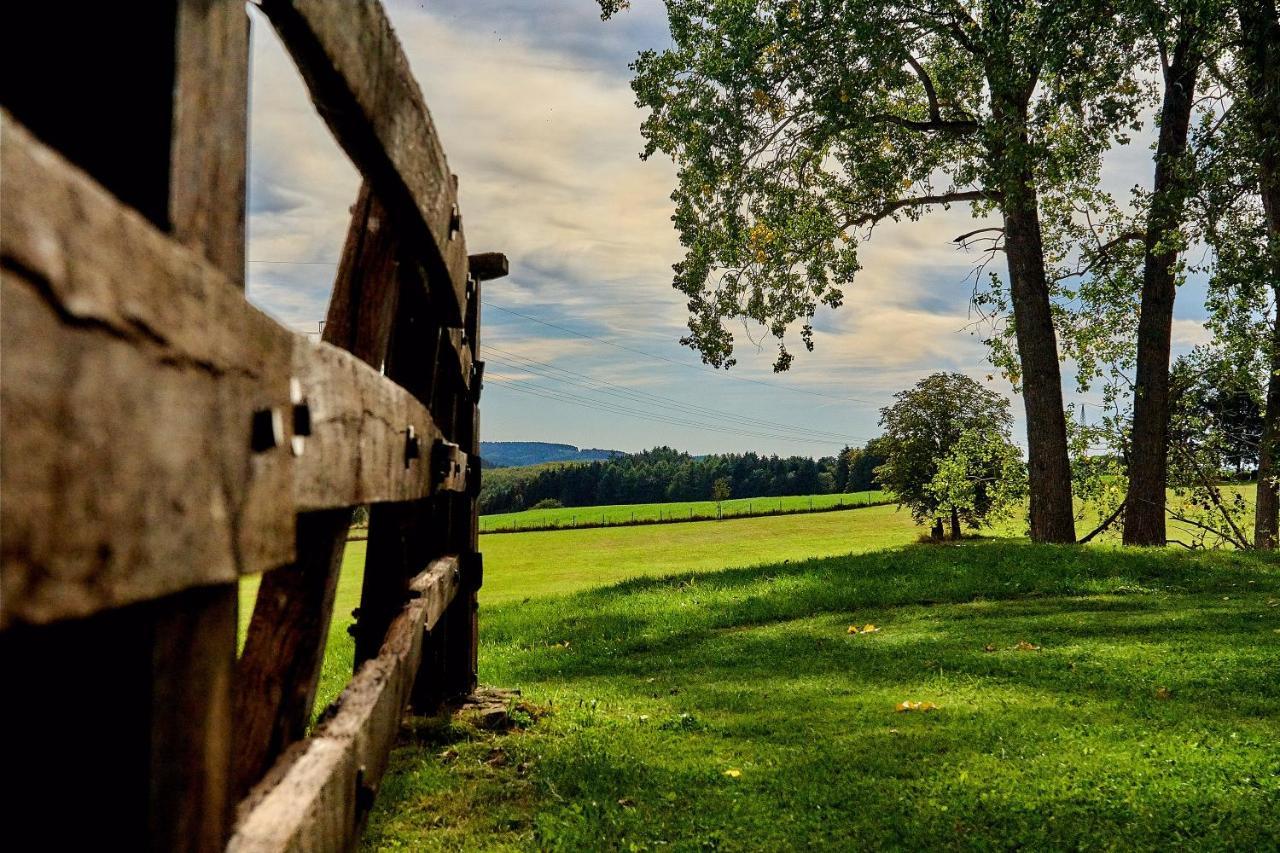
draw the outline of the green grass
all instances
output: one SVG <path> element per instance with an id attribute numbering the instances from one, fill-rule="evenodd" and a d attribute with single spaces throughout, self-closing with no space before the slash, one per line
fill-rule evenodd
<path id="1" fill-rule="evenodd" d="M 481 532 L 561 527 L 566 528 L 587 525 L 617 525 L 668 520 L 708 519 L 716 517 L 715 501 L 706 501 L 534 509 L 518 512 L 483 515 L 480 519 Z M 883 491 L 875 490 L 857 493 L 729 499 L 723 502 L 724 516 L 746 516 L 770 513 L 798 513 L 841 506 L 866 506 L 889 500 Z"/>
<path id="2" fill-rule="evenodd" d="M 847 511 L 663 525 L 537 532 L 484 537 L 482 544 L 485 557 L 485 583 L 479 595 L 487 628 L 487 608 L 497 604 L 576 591 L 637 577 L 683 572 L 713 571 L 732 566 L 871 550 L 910 542 L 919 534 L 908 514 L 888 505 Z M 316 703 L 317 712 L 338 696 L 351 675 L 355 644 L 345 629 L 352 623 L 351 611 L 358 606 L 367 542 L 349 541 L 338 584 L 328 646 Z M 239 623 L 242 641 L 257 593 L 258 577 L 242 580 Z"/>
<path id="3" fill-rule="evenodd" d="M 636 577 L 696 572 L 874 550 L 913 542 L 920 533 L 907 512 L 888 505 L 845 511 L 733 519 L 679 524 L 534 532 L 483 537 L 481 543 L 485 561 L 485 581 L 479 597 L 483 606 L 574 591 Z"/>
<path id="4" fill-rule="evenodd" d="M 516 688 L 551 712 L 522 732 L 500 737 L 453 725 L 419 724 L 414 741 L 396 750 L 365 840 L 369 849 L 1126 849 L 1278 849 L 1280 838 L 1280 564 L 1275 559 L 1225 553 L 1205 555 L 985 542 L 949 547 L 921 546 L 704 573 L 639 579 L 568 595 L 510 601 L 484 610 L 481 674 L 485 682 Z M 486 585 L 514 589 L 507 564 L 488 553 Z M 894 713 L 901 700 L 934 701 L 941 709 L 927 714 Z M 849 636 L 847 624 L 880 624 L 879 633 Z M 1020 640 L 1042 648 L 1018 652 Z"/>

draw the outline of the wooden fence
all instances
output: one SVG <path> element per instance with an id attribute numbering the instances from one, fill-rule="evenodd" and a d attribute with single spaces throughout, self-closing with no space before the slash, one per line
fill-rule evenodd
<path id="1" fill-rule="evenodd" d="M 12 3 L 5 9 L 0 158 L 0 662 L 3 666 L 3 757 L 9 780 L 4 837 L 6 849 L 339 850 L 355 844 L 406 708 L 427 712 L 476 686 L 476 593 L 482 577 L 477 535 L 479 281 L 506 274 L 502 255 L 467 255 L 451 171 L 403 52 L 377 0 L 261 0 L 260 6 L 295 61 L 324 120 L 363 176 L 320 344 L 290 332 L 248 304 L 243 294 L 249 22 L 238 0 L 168 0 L 153 5 Z M 355 677 L 308 735 L 351 509 L 371 504 L 368 554 L 355 634 Z M 242 654 L 237 655 L 237 580 L 264 571 Z"/>

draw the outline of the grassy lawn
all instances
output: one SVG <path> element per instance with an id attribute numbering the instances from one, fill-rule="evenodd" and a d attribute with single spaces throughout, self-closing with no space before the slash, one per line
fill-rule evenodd
<path id="1" fill-rule="evenodd" d="M 591 524 L 622 524 L 669 519 L 714 518 L 716 514 L 715 501 L 707 501 L 557 508 L 485 515 L 480 518 L 481 532 L 527 528 L 566 527 Z M 884 491 L 874 490 L 859 493 L 732 499 L 723 502 L 724 516 L 747 515 L 770 512 L 796 513 L 842 506 L 864 506 L 887 500 Z"/>
<path id="2" fill-rule="evenodd" d="M 455 725 L 418 724 L 415 741 L 397 749 L 365 839 L 369 849 L 850 849 L 915 848 L 1277 849 L 1280 834 L 1280 562 L 1256 556 L 1061 548 L 990 542 L 949 547 L 919 546 L 705 573 L 645 578 L 568 595 L 513 601 L 505 562 L 487 554 L 487 584 L 508 592 L 483 614 L 482 680 L 523 690 L 525 698 L 550 712 L 520 733 L 496 737 Z M 896 713 L 903 700 L 933 702 L 937 711 Z M 880 625 L 877 633 L 848 635 L 849 623 Z"/>
<path id="3" fill-rule="evenodd" d="M 484 537 L 485 581 L 480 596 L 487 631 L 488 608 L 496 604 L 575 591 L 637 577 L 720 570 L 726 567 L 872 550 L 912 542 L 919 534 L 908 513 L 887 505 L 847 511 L 661 525 L 535 532 Z M 355 643 L 345 630 L 352 621 L 351 611 L 358 606 L 367 542 L 348 542 L 335 600 L 334 615 L 316 706 L 317 711 L 336 698 L 351 675 Z M 258 576 L 242 580 L 239 623 L 242 641 L 257 593 Z"/>

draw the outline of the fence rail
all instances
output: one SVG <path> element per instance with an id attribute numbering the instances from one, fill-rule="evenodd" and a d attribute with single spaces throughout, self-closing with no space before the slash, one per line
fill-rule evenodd
<path id="1" fill-rule="evenodd" d="M 8 683 L 22 686 L 3 719 L 5 759 L 30 771 L 12 812 L 17 834 L 57 832 L 58 846 L 116 845 L 140 850 L 339 850 L 351 848 L 363 825 L 405 710 L 432 711 L 476 682 L 478 554 L 479 282 L 506 274 L 506 259 L 495 252 L 468 257 L 452 175 L 424 101 L 381 5 L 371 0 L 263 0 L 261 6 L 302 73 L 319 112 L 365 178 L 352 214 L 321 343 L 290 332 L 250 305 L 243 296 L 248 25 L 244 4 L 230 0 L 171 0 L 134 17 L 103 9 L 61 14 L 35 3 L 6 8 L 3 23 L 21 36 L 5 61 L 30 67 L 27 76 L 5 74 L 0 122 L 0 430 L 0 656 Z M 307 736 L 352 508 L 372 506 L 353 680 Z M 236 655 L 237 580 L 264 572 L 242 654 Z M 117 112 L 133 122 L 127 135 L 96 125 L 103 90 L 122 93 Z M 67 772 L 90 794 L 76 821 L 67 821 L 57 791 Z M 35 94 L 28 79 L 79 81 Z M 71 59 L 55 76 L 39 74 L 52 56 Z"/>

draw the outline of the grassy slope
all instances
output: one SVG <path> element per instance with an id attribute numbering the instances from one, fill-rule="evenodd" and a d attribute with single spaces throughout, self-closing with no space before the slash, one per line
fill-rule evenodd
<path id="1" fill-rule="evenodd" d="M 484 681 L 520 689 L 554 711 L 525 732 L 500 738 L 461 729 L 420 729 L 418 743 L 397 749 L 366 838 L 369 848 L 732 849 L 1015 848 L 1278 848 L 1280 837 L 1280 563 L 1253 556 L 1139 552 L 985 543 L 943 548 L 925 546 L 672 578 L 654 578 L 486 610 L 481 667 Z M 894 704 L 905 699 L 935 701 L 942 709 L 928 714 L 896 714 Z M 848 636 L 846 625 L 871 621 L 883 627 L 879 634 Z M 488 581 L 500 585 L 502 563 L 489 556 Z M 1038 652 L 1011 649 L 1023 639 L 1043 647 Z"/>
<path id="2" fill-rule="evenodd" d="M 487 576 L 479 598 L 486 609 L 495 604 L 575 591 L 640 576 L 717 570 L 730 566 L 822 556 L 888 547 L 912 541 L 918 535 L 908 513 L 885 506 L 837 512 L 665 525 L 555 531 L 487 536 L 482 541 Z M 352 639 L 346 632 L 352 609 L 358 606 L 366 541 L 349 542 L 335 599 L 334 616 L 316 707 L 321 709 L 335 698 L 350 677 L 354 648 Z M 257 576 L 242 581 L 240 625 L 243 638 L 257 591 Z"/>
<path id="3" fill-rule="evenodd" d="M 559 526 L 570 527 L 578 524 L 621 523 L 631 521 L 658 520 L 664 518 L 713 517 L 716 511 L 715 502 L 707 501 L 560 508 L 485 515 L 480 518 L 480 531 L 503 529 Z M 877 490 L 860 493 L 730 499 L 722 503 L 725 516 L 759 513 L 771 511 L 794 512 L 842 505 L 849 506 L 864 505 L 885 500 L 885 492 Z"/>

